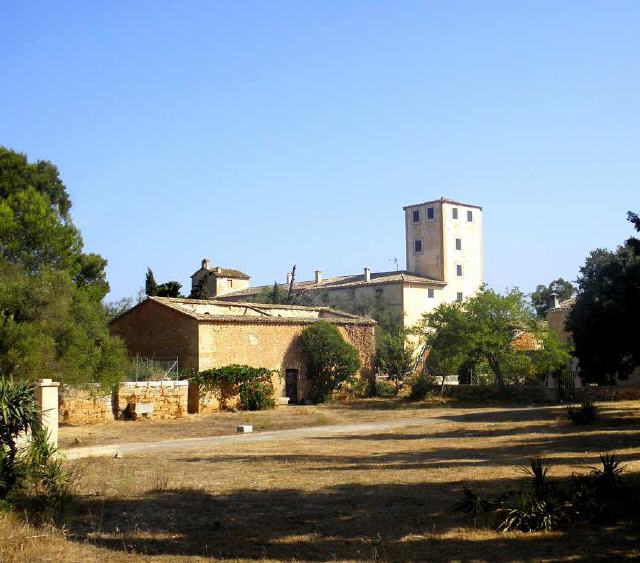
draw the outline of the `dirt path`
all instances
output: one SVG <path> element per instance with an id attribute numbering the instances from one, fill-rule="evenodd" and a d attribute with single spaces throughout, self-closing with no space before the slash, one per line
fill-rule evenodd
<path id="1" fill-rule="evenodd" d="M 389 430 L 397 428 L 414 426 L 431 425 L 448 422 L 444 419 L 435 419 L 431 417 L 414 417 L 396 419 L 380 422 L 316 426 L 285 430 L 260 432 L 256 433 L 179 439 L 150 442 L 115 444 L 99 446 L 70 448 L 62 451 L 67 459 L 76 459 L 88 457 L 97 457 L 146 453 L 155 453 L 163 451 L 195 449 L 222 445 L 287 439 L 299 437 L 320 437 L 338 434 L 353 434 Z"/>

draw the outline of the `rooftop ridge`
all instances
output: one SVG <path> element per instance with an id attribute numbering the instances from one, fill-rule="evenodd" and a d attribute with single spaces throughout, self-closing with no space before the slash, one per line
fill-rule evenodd
<path id="1" fill-rule="evenodd" d="M 444 203 L 463 206 L 464 207 L 469 207 L 478 209 L 482 210 L 482 207 L 478 205 L 465 203 L 455 200 L 450 199 L 443 197 L 434 200 L 403 206 L 403 210 L 405 210 L 414 207 L 432 204 L 439 203 Z"/>

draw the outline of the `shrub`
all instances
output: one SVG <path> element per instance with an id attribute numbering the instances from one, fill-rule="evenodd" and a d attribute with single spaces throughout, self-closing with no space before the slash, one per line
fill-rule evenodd
<path id="1" fill-rule="evenodd" d="M 421 373 L 412 384 L 409 399 L 415 401 L 424 399 L 435 391 L 436 384 L 434 379 L 425 373 Z"/>
<path id="2" fill-rule="evenodd" d="M 239 405 L 241 409 L 250 411 L 271 409 L 275 407 L 274 388 L 270 378 L 267 380 L 252 380 L 244 382 L 240 384 L 239 391 L 240 400 Z"/>
<path id="3" fill-rule="evenodd" d="M 387 381 L 377 381 L 375 385 L 375 395 L 379 397 L 393 397 L 397 395 L 397 390 L 396 386 L 392 383 Z"/>
<path id="4" fill-rule="evenodd" d="M 306 375 L 312 387 L 315 402 L 325 402 L 331 399 L 332 393 L 340 383 L 352 380 L 361 365 L 356 348 L 344 340 L 336 326 L 326 321 L 320 321 L 304 329 L 301 336 L 301 344 L 306 357 Z"/>
<path id="5" fill-rule="evenodd" d="M 592 402 L 583 402 L 579 408 L 568 406 L 567 409 L 567 415 L 568 417 L 574 425 L 590 425 L 597 417 L 597 408 Z"/>
<path id="6" fill-rule="evenodd" d="M 221 397 L 225 388 L 237 386 L 239 390 L 239 405 L 242 410 L 260 410 L 269 409 L 275 407 L 274 390 L 272 379 L 274 371 L 266 368 L 257 368 L 246 365 L 233 364 L 226 366 L 202 371 L 192 376 L 191 381 L 202 386 L 206 389 L 215 392 Z"/>
<path id="7" fill-rule="evenodd" d="M 32 434 L 32 438 L 21 460 L 22 467 L 21 498 L 17 499 L 18 504 L 25 504 L 30 510 L 41 518 L 49 519 L 62 509 L 71 498 L 74 483 L 73 474 L 64 470 L 58 448 L 52 445 L 46 430 L 38 429 Z"/>

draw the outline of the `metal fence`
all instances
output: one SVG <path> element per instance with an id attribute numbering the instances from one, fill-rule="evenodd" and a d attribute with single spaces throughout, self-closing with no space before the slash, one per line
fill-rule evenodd
<path id="1" fill-rule="evenodd" d="M 179 361 L 178 357 L 157 357 L 149 358 L 137 356 L 132 360 L 132 377 L 134 381 L 177 381 L 179 378 Z"/>

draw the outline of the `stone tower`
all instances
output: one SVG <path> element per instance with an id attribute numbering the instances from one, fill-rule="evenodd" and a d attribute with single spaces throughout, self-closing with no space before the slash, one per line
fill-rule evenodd
<path id="1" fill-rule="evenodd" d="M 441 198 L 440 199 L 404 207 L 405 217 L 406 249 L 406 266 L 408 271 L 445 282 L 443 301 L 447 302 L 464 299 L 476 293 L 483 283 L 482 207 Z"/>

